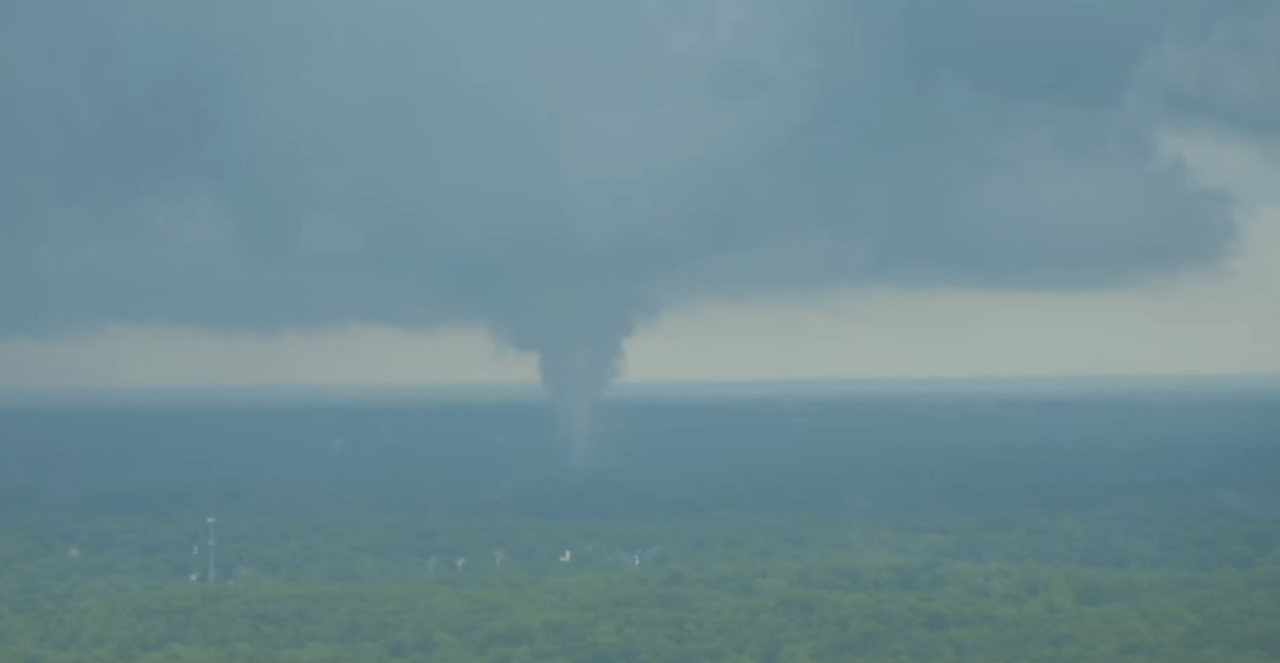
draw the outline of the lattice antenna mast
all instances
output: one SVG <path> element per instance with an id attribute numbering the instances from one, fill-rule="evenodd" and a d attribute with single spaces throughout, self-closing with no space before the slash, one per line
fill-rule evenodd
<path id="1" fill-rule="evenodd" d="M 208 547 L 209 551 L 209 571 L 208 575 L 210 584 L 216 584 L 216 560 L 215 556 L 216 542 L 215 530 L 216 518 L 210 515 L 207 519 L 209 531 Z"/>

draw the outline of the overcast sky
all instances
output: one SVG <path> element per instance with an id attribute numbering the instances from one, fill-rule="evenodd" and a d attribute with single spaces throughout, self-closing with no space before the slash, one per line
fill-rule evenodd
<path id="1" fill-rule="evenodd" d="M 1180 374 L 1280 371 L 1280 308 L 1269 294 L 1280 281 L 1280 201 L 1276 162 L 1280 107 L 1280 3 L 1255 0 L 975 0 L 964 2 L 697 0 L 518 2 L 226 2 L 62 0 L 0 3 L 0 188 L 0 387 L 537 380 L 562 394 L 593 394 L 621 368 L 624 379 L 663 380 L 930 375 Z"/>

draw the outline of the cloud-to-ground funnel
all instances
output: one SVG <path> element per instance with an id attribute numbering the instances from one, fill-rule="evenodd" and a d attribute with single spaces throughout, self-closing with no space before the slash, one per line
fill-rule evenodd
<path id="1" fill-rule="evenodd" d="M 1154 134 L 1166 117 L 1190 113 L 1249 131 L 1274 131 L 1275 99 L 1213 77 L 1215 70 L 1262 77 L 1275 71 L 1274 42 L 1225 39 L 1213 26 L 1246 35 L 1256 19 L 1274 21 L 1276 4 L 1259 0 L 972 1 L 758 0 L 369 1 L 62 0 L 58 2 L 0 2 L 0 333 L 37 336 L 123 321 L 268 331 L 362 322 L 418 328 L 454 323 L 482 323 L 513 345 L 539 353 L 544 381 L 573 435 L 588 436 L 590 405 L 620 365 L 622 341 L 648 313 L 688 297 L 745 296 L 883 283 L 915 287 L 1086 288 L 1110 286 L 1212 263 L 1230 251 L 1235 232 L 1224 195 L 1200 187 L 1154 151 Z"/>

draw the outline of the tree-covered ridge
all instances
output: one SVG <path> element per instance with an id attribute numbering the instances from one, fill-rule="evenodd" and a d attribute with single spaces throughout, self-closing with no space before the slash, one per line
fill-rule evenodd
<path id="1" fill-rule="evenodd" d="M 783 486 L 685 488 L 624 481 L 466 489 L 389 483 L 316 488 L 275 483 L 220 487 L 216 585 L 208 585 L 207 528 L 196 491 L 134 485 L 60 499 L 11 496 L 0 536 L 0 660 L 5 661 L 822 661 L 1265 661 L 1280 657 L 1280 522 L 1209 494 L 1150 485 L 1083 489 L 1041 487 L 1010 501 L 1005 495 L 931 495 L 911 504 L 885 487 L 812 482 Z"/>
<path id="2" fill-rule="evenodd" d="M 4 660 L 206 660 L 763 661 L 1000 661 L 1265 661 L 1280 653 L 1276 618 L 1280 613 L 1280 558 L 1250 570 L 1192 574 L 1169 571 L 1122 571 L 1028 565 L 854 561 L 833 556 L 830 560 L 762 567 L 735 563 L 704 569 L 673 565 L 634 574 L 588 570 L 575 574 L 496 573 L 474 578 L 453 575 L 434 582 L 354 584 L 268 582 L 214 587 L 176 584 L 142 587 L 122 581 L 104 581 L 53 591 L 5 587 Z"/>

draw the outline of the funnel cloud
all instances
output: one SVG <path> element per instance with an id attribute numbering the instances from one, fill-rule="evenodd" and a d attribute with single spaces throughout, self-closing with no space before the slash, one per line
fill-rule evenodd
<path id="1" fill-rule="evenodd" d="M 0 4 L 0 335 L 51 336 L 123 322 L 274 332 L 364 323 L 419 329 L 446 324 L 482 324 L 513 347 L 538 353 L 543 383 L 572 438 L 576 462 L 590 462 L 591 405 L 622 367 L 622 341 L 651 314 L 693 298 L 788 296 L 859 286 L 1073 289 L 1116 287 L 1215 264 L 1235 248 L 1230 199 L 1191 180 L 1179 163 L 1158 156 L 1155 140 L 1165 124 L 1188 116 L 1246 133 L 1274 136 L 1280 105 L 1274 95 L 1275 45 L 1253 26 L 1278 17 L 1275 2 L 1206 0 L 891 2 L 883 0 L 405 1 L 64 0 Z"/>

